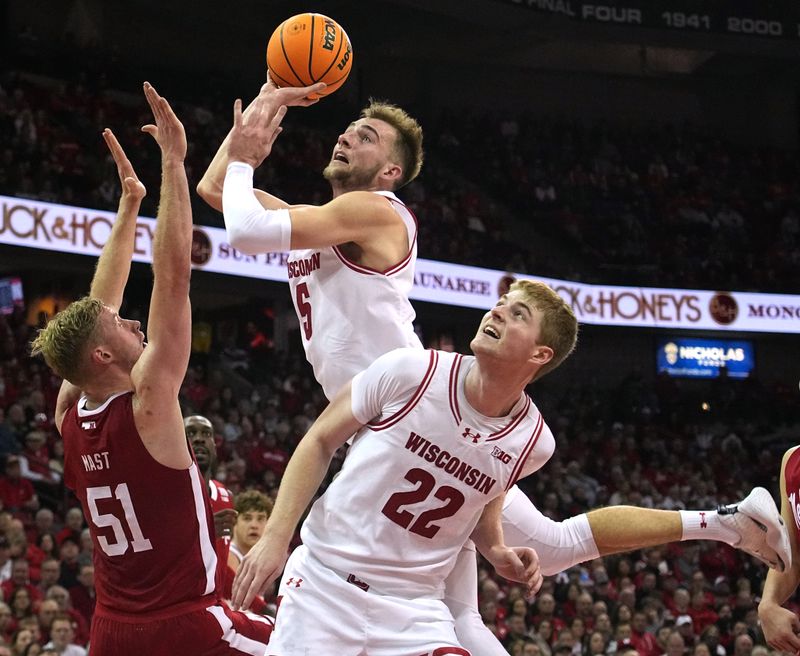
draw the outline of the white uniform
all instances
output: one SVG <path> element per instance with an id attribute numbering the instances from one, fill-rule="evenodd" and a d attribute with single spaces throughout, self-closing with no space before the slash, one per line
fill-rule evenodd
<path id="1" fill-rule="evenodd" d="M 307 357 L 328 399 L 332 399 L 340 388 L 382 355 L 396 348 L 409 347 L 423 349 L 413 329 L 414 311 L 408 298 L 412 286 L 417 253 L 417 228 L 415 216 L 390 192 L 376 192 L 386 197 L 404 221 L 408 232 L 409 252 L 403 260 L 387 271 L 377 272 L 348 261 L 338 247 L 292 251 L 288 262 L 288 276 L 294 305 L 301 324 L 301 334 Z M 598 553 L 585 514 L 558 524 L 542 515 L 515 486 L 507 496 L 503 514 L 506 543 L 513 546 L 530 546 L 536 548 L 544 573 L 560 572 L 575 564 L 597 557 Z M 476 653 L 484 655 L 506 653 L 501 645 L 484 626 L 477 609 L 477 565 L 474 545 L 468 540 L 446 584 L 446 601 L 456 621 L 460 639 Z"/>
<path id="2" fill-rule="evenodd" d="M 365 369 L 381 355 L 398 347 L 423 347 L 413 329 L 415 313 L 408 299 L 412 286 L 417 253 L 417 226 L 415 217 L 392 192 L 374 192 L 385 197 L 403 220 L 408 233 L 409 252 L 401 262 L 384 271 L 376 271 L 349 261 L 338 246 L 317 249 L 292 251 L 288 260 L 288 274 L 292 297 L 301 326 L 301 334 L 307 358 L 313 367 L 315 376 L 329 399 L 357 373 Z"/>
<path id="3" fill-rule="evenodd" d="M 485 417 L 470 407 L 464 396 L 464 380 L 475 358 L 449 353 L 402 348 L 385 355 L 352 380 L 352 408 L 354 416 L 365 425 L 357 434 L 340 473 L 313 507 L 300 532 L 304 546 L 294 552 L 286 568 L 280 589 L 282 599 L 270 648 L 279 654 L 300 654 L 325 640 L 331 654 L 427 653 L 441 647 L 458 647 L 451 620 L 443 602 L 444 582 L 487 503 L 510 488 L 518 478 L 540 468 L 552 454 L 556 443 L 535 404 L 524 393 L 507 416 L 498 418 Z M 390 630 L 403 615 L 411 618 L 406 638 L 412 641 L 399 650 Z M 416 629 L 422 601 L 439 632 Z M 339 589 L 358 607 L 358 614 L 343 604 Z M 337 586 L 337 603 L 332 607 L 330 585 Z M 370 612 L 372 598 L 382 612 Z M 386 605 L 394 598 L 395 609 L 387 613 Z M 359 631 L 347 633 L 355 623 Z"/>

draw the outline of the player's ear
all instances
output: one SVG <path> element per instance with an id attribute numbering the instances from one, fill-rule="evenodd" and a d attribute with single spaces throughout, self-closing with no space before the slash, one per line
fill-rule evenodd
<path id="1" fill-rule="evenodd" d="M 388 162 L 385 166 L 381 174 L 381 175 L 385 180 L 395 182 L 401 178 L 403 173 L 402 168 L 397 164 L 390 162 Z"/>
<path id="2" fill-rule="evenodd" d="M 537 345 L 534 349 L 531 356 L 530 361 L 540 367 L 543 366 L 552 360 L 554 355 L 554 351 L 551 347 L 544 345 Z"/>

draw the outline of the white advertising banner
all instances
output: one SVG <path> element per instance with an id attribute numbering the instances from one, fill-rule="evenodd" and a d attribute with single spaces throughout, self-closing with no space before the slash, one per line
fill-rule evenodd
<path id="1" fill-rule="evenodd" d="M 581 323 L 598 325 L 751 332 L 800 333 L 800 296 L 728 291 L 718 291 L 590 285 L 528 275 L 546 281 L 569 302 Z M 115 213 L 16 198 L 0 196 L 0 244 L 94 256 L 98 255 L 110 232 Z M 411 299 L 447 305 L 463 306 L 484 310 L 494 305 L 499 290 L 510 278 L 522 276 L 496 270 L 418 259 Z M 247 256 L 228 245 L 224 229 L 204 226 L 195 226 L 192 259 L 195 269 L 216 273 L 286 282 L 287 253 L 277 253 Z M 153 218 L 139 217 L 137 227 L 134 261 L 150 262 L 155 223 Z"/>

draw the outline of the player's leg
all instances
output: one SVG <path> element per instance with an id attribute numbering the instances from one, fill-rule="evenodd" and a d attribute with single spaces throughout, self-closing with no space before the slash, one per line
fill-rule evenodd
<path id="1" fill-rule="evenodd" d="M 455 622 L 455 631 L 461 645 L 476 655 L 485 656 L 507 656 L 508 652 L 485 625 L 480 616 L 478 608 L 477 556 L 474 544 L 470 540 L 462 549 L 457 558 L 456 564 L 445 582 L 445 602 Z"/>
<path id="2" fill-rule="evenodd" d="M 266 652 L 274 626 L 273 619 L 248 612 L 233 611 L 225 602 L 206 608 L 206 621 L 212 624 L 217 635 L 215 645 L 211 648 L 201 653 L 205 656 L 263 656 Z"/>
<path id="3" fill-rule="evenodd" d="M 502 517 L 505 544 L 512 546 L 524 546 L 531 547 L 537 552 L 542 573 L 546 576 L 557 574 L 575 565 L 598 557 L 601 553 L 587 515 L 583 514 L 558 522 L 542 514 L 525 494 L 515 486 L 507 494 Z"/>
<path id="4" fill-rule="evenodd" d="M 292 554 L 287 562 L 279 588 L 279 605 L 267 655 L 298 656 L 321 653 L 320 646 L 325 645 L 324 653 L 337 654 L 361 654 L 365 639 L 364 624 L 368 609 L 363 599 L 363 591 L 346 581 L 312 557 L 305 546 L 299 546 Z"/>
<path id="5" fill-rule="evenodd" d="M 484 650 L 473 652 L 463 647 L 455 632 L 453 619 L 447 607 L 441 600 L 423 598 L 409 599 L 387 595 L 376 594 L 371 591 L 361 591 L 369 604 L 367 616 L 367 645 L 362 653 L 371 656 L 483 656 L 489 652 Z M 504 649 L 503 656 L 508 656 Z"/>
<path id="6" fill-rule="evenodd" d="M 763 488 L 755 488 L 745 499 L 735 504 L 719 507 L 715 510 L 666 511 L 626 506 L 614 506 L 591 511 L 587 515 L 600 555 L 605 555 L 663 544 L 674 541 L 701 539 L 723 541 L 758 558 L 770 566 L 783 570 L 791 561 L 789 542 L 779 512 L 769 492 Z"/>

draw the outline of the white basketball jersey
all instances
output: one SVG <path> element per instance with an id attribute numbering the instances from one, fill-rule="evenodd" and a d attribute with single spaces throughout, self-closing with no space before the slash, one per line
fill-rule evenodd
<path id="1" fill-rule="evenodd" d="M 342 469 L 322 497 L 315 502 L 300 532 L 303 542 L 320 562 L 347 578 L 351 576 L 378 593 L 408 597 L 442 597 L 445 578 L 455 564 L 456 557 L 474 529 L 486 504 L 509 489 L 522 474 L 526 475 L 542 466 L 554 452 L 554 439 L 534 403 L 523 393 L 507 417 L 486 417 L 473 410 L 464 397 L 464 380 L 476 359 L 458 354 L 418 349 L 400 349 L 384 355 L 352 381 L 352 406 L 355 417 L 366 424 L 356 435 Z"/>
<path id="2" fill-rule="evenodd" d="M 423 347 L 413 329 L 414 311 L 408 299 L 412 286 L 417 253 L 417 227 L 415 217 L 392 192 L 374 192 L 386 197 L 405 223 L 408 234 L 409 252 L 403 260 L 386 271 L 377 271 L 348 261 L 338 246 L 318 249 L 292 251 L 288 260 L 288 276 L 293 301 L 301 326 L 301 334 L 307 358 L 314 370 L 314 374 L 329 399 L 355 375 L 373 363 L 381 355 L 399 347 Z"/>

